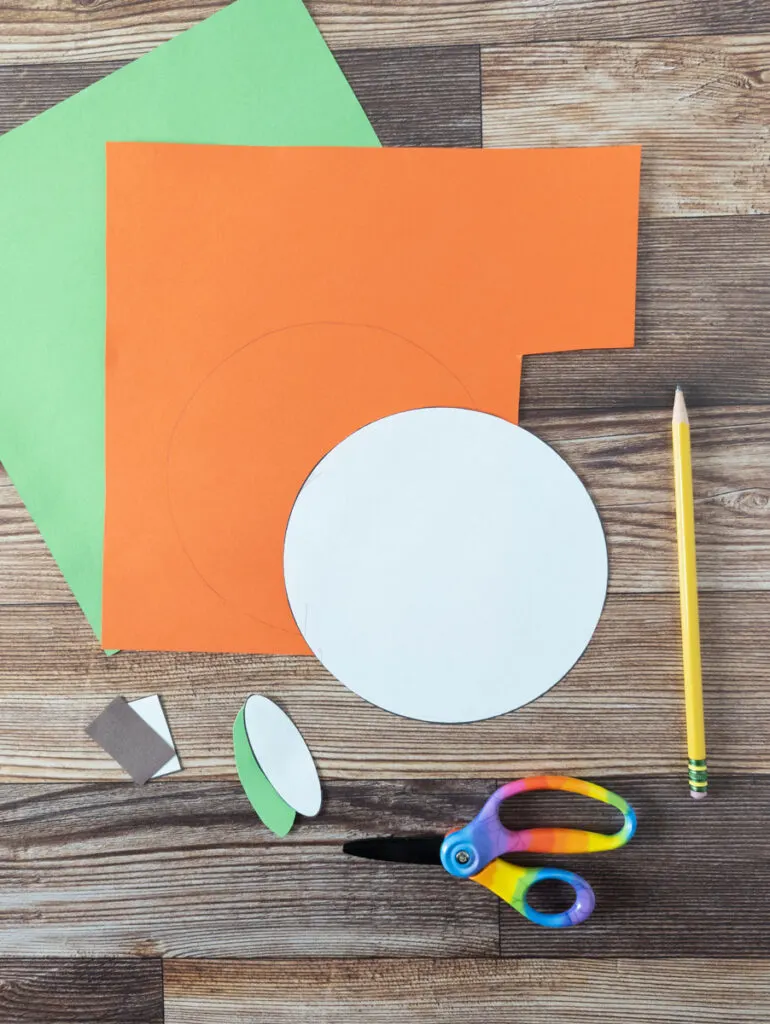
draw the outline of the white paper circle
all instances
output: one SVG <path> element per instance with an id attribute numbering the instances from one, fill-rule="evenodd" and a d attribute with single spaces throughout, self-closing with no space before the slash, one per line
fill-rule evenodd
<path id="1" fill-rule="evenodd" d="M 376 421 L 345 439 L 320 462 L 301 489 L 288 524 L 284 553 L 285 584 L 293 615 L 308 645 L 328 670 L 361 697 L 395 714 L 435 722 L 464 722 L 492 717 L 524 705 L 548 690 L 570 669 L 587 646 L 602 610 L 607 586 L 607 550 L 601 522 L 589 494 L 575 473 L 553 449 L 524 429 L 491 415 L 453 407 L 409 411 Z"/>
<path id="2" fill-rule="evenodd" d="M 272 786 L 289 806 L 304 816 L 314 816 L 319 812 L 321 804 L 321 789 L 318 774 L 311 754 L 300 732 L 284 711 L 266 697 L 256 694 L 249 697 L 244 707 L 244 724 L 251 749 L 260 767 Z"/>

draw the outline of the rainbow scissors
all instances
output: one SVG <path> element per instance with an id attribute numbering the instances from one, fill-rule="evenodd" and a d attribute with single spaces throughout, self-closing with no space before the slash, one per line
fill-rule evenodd
<path id="1" fill-rule="evenodd" d="M 605 851 L 621 847 L 631 839 L 636 829 L 636 816 L 632 807 L 618 795 L 600 786 L 579 779 L 563 776 L 539 776 L 510 782 L 500 787 L 487 801 L 477 816 L 467 825 L 442 836 L 370 838 L 347 843 L 342 847 L 345 853 L 370 859 L 419 864 L 441 864 L 449 874 L 462 879 L 471 879 L 493 892 L 529 920 L 543 926 L 555 928 L 568 927 L 585 921 L 594 910 L 595 898 L 592 888 L 581 876 L 569 871 L 552 867 L 524 868 L 498 858 L 505 854 L 524 852 L 569 854 Z M 559 790 L 582 795 L 611 805 L 623 813 L 624 821 L 619 831 L 610 835 L 568 828 L 536 828 L 512 831 L 501 824 L 499 810 L 503 801 L 520 793 L 534 790 Z M 574 903 L 567 911 L 553 913 L 540 912 L 527 903 L 527 894 L 532 885 L 548 879 L 558 880 L 571 886 L 575 893 Z"/>

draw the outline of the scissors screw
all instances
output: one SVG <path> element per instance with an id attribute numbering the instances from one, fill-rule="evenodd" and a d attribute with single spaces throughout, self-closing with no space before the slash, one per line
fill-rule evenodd
<path id="1" fill-rule="evenodd" d="M 458 864 L 464 865 L 468 863 L 470 859 L 470 856 L 467 851 L 461 850 L 456 853 L 455 858 Z"/>

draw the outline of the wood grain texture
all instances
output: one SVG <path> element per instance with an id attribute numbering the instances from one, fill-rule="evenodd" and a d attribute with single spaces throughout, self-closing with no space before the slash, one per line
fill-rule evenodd
<path id="1" fill-rule="evenodd" d="M 258 822 L 237 784 L 159 781 L 142 790 L 132 786 L 0 786 L 0 895 L 4 912 L 0 952 L 27 955 L 125 955 L 185 957 L 346 956 L 350 957 L 497 956 L 499 911 L 503 955 L 552 957 L 687 956 L 767 957 L 770 953 L 770 899 L 763 885 L 770 777 L 718 775 L 707 801 L 701 806 L 690 800 L 684 777 L 612 778 L 607 783 L 630 800 L 639 814 L 639 832 L 628 846 L 608 854 L 557 860 L 584 875 L 596 889 L 598 910 L 582 928 L 555 931 L 534 927 L 480 886 L 452 879 L 440 867 L 381 863 L 345 856 L 340 846 L 347 839 L 380 834 L 419 834 L 446 830 L 471 818 L 495 786 L 493 781 L 328 783 L 321 817 L 300 822 L 286 840 L 275 840 Z M 609 809 L 585 801 L 542 794 L 506 806 L 504 821 L 524 827 L 548 822 L 613 828 Z M 526 862 L 542 863 L 555 858 L 529 857 Z"/>
<path id="2" fill-rule="evenodd" d="M 394 1020 L 411 1024 L 571 1024 L 673 1024 L 765 1024 L 770 996 L 770 966 L 767 962 L 743 963 L 720 958 L 704 962 L 682 959 L 651 962 L 640 959 L 551 961 L 523 959 L 516 962 L 487 960 L 382 960 L 375 962 L 319 959 L 308 961 L 237 962 L 229 961 L 169 961 L 165 962 L 166 1024 L 308 1024 L 393 1024 Z"/>
<path id="3" fill-rule="evenodd" d="M 0 132 L 9 131 L 89 86 L 123 66 L 126 61 L 93 61 L 71 64 L 23 64 L 0 65 Z"/>
<path id="4" fill-rule="evenodd" d="M 192 958 L 164 962 L 168 1024 L 391 1023 L 535 1024 L 633 1021 L 637 1024 L 766 1024 L 770 1002 L 770 907 L 765 886 L 770 774 L 770 703 L 766 683 L 770 622 L 770 450 L 770 218 L 752 214 L 768 212 L 770 5 L 751 0 L 311 0 L 311 9 L 386 144 L 479 145 L 479 45 L 485 45 L 486 144 L 536 145 L 644 141 L 643 222 L 641 226 L 636 350 L 528 357 L 524 371 L 522 422 L 558 448 L 588 483 L 604 517 L 611 549 L 611 595 L 596 637 L 576 669 L 544 698 L 511 716 L 472 726 L 442 727 L 396 719 L 365 704 L 330 678 L 313 659 L 128 653 L 105 659 L 7 478 L 0 473 L 0 776 L 0 954 L 1 1024 L 154 1024 L 162 1020 L 160 956 Z M 497 779 L 541 769 L 604 777 L 638 807 L 640 832 L 625 850 L 566 862 L 595 885 L 599 909 L 586 927 L 556 934 L 534 928 L 483 890 L 434 869 L 353 861 L 339 852 L 342 841 L 367 834 L 441 830 L 472 817 Z M 0 130 L 11 128 L 219 8 L 222 0 L 6 0 L 0 4 Z M 676 381 L 685 385 L 694 425 L 711 796 L 695 806 L 686 790 L 668 443 L 671 394 Z M 322 814 L 279 842 L 264 833 L 234 779 L 229 731 L 236 709 L 253 689 L 277 698 L 299 723 L 320 763 L 326 799 Z M 84 725 L 116 694 L 162 693 L 186 772 L 145 788 L 95 782 L 121 773 L 85 736 Z M 607 809 L 549 794 L 506 807 L 506 824 L 568 823 L 608 827 Z M 76 960 L 23 960 L 18 955 L 72 957 Z M 554 893 L 539 893 L 537 905 L 554 907 Z"/>
<path id="5" fill-rule="evenodd" d="M 642 144 L 641 215 L 660 217 L 770 213 L 770 36 L 627 42 L 588 42 L 488 48 L 483 53 L 484 144 L 488 146 L 568 146 Z"/>
<path id="6" fill-rule="evenodd" d="M 756 32 L 770 29 L 770 14 L 762 0 L 613 0 L 530 0 L 526 3 L 511 0 L 397 0 L 310 0 L 307 6 L 332 48 L 498 43 L 521 43 L 569 40 L 647 38 Z M 0 11 L 0 62 L 68 60 L 121 59 L 136 57 L 226 5 L 220 0 L 126 0 L 94 4 L 84 0 L 36 0 L 34 6 L 22 0 L 5 0 Z"/>
<path id="7" fill-rule="evenodd" d="M 85 735 L 85 727 L 117 693 L 131 698 L 157 692 L 162 695 L 187 778 L 235 778 L 231 741 L 232 722 L 245 697 L 256 690 L 278 701 L 297 723 L 314 754 L 324 780 L 430 777 L 478 777 L 558 770 L 573 774 L 605 775 L 622 770 L 656 774 L 683 771 L 685 754 L 678 598 L 673 594 L 630 597 L 621 594 L 610 599 L 588 651 L 568 676 L 544 696 L 512 714 L 484 722 L 449 726 L 400 719 L 368 704 L 333 679 L 311 658 L 123 653 L 108 660 L 97 648 L 79 611 L 74 606 L 5 608 L 0 616 L 0 777 L 4 780 L 105 780 L 126 778 L 116 764 Z M 710 766 L 717 771 L 770 771 L 770 696 L 766 683 L 770 626 L 770 593 L 704 594 L 701 603 L 705 695 Z"/>
<path id="8" fill-rule="evenodd" d="M 162 968 L 159 960 L 99 959 L 50 959 L 8 958 L 0 960 L 0 1020 L 5 1024 L 163 1024 L 164 1017 Z"/>
<path id="9" fill-rule="evenodd" d="M 711 779 L 707 800 L 694 802 L 680 779 L 610 779 L 606 785 L 623 795 L 636 809 L 639 824 L 636 836 L 625 848 L 604 855 L 567 857 L 526 857 L 525 863 L 557 863 L 584 876 L 594 888 L 598 907 L 585 928 L 561 929 L 556 936 L 544 929 L 527 929 L 517 914 L 500 913 L 501 951 L 504 956 L 629 956 L 768 957 L 770 953 L 770 896 L 760 882 L 767 861 L 766 840 L 770 802 L 770 779 L 756 776 L 717 776 Z M 578 827 L 607 828 L 606 809 L 558 795 L 554 800 L 533 802 L 522 817 L 514 800 L 508 803 L 506 823 L 541 824 L 558 822 Z M 552 892 L 543 909 L 563 909 Z"/>
<path id="10" fill-rule="evenodd" d="M 770 386 L 770 217 L 750 216 L 647 221 L 640 224 L 635 349 L 618 352 L 610 350 L 536 355 L 524 359 L 521 411 L 523 423 L 529 415 L 555 409 L 605 410 L 612 408 L 641 409 L 655 407 L 670 411 L 676 382 L 684 387 L 690 412 L 703 405 L 723 406 L 767 403 Z"/>
<path id="11" fill-rule="evenodd" d="M 604 520 L 610 543 L 611 595 L 588 652 L 563 682 L 536 702 L 506 717 L 465 726 L 439 726 L 399 719 L 367 704 L 336 682 L 313 659 L 124 652 L 109 660 L 102 654 L 10 485 L 0 489 L 0 602 L 5 605 L 0 621 L 0 777 L 23 779 L 122 779 L 121 771 L 85 735 L 84 728 L 116 694 L 162 693 L 188 776 L 234 778 L 229 728 L 240 704 L 255 689 L 282 702 L 304 732 L 326 778 L 483 775 L 557 768 L 575 773 L 606 773 L 623 767 L 644 772 L 677 771 L 683 760 L 681 668 L 670 457 L 670 412 L 663 411 L 530 417 L 526 424 L 555 446 L 588 483 Z M 705 680 L 712 765 L 723 770 L 770 770 L 770 705 L 763 681 L 770 646 L 770 545 L 767 527 L 770 510 L 770 431 L 766 406 L 740 409 L 702 409 L 693 417 Z"/>
<path id="12" fill-rule="evenodd" d="M 480 51 L 475 45 L 449 47 L 425 47 L 391 50 L 358 50 L 337 52 L 336 56 L 343 72 L 354 90 L 382 144 L 386 146 L 449 146 L 480 147 L 482 134 Z"/>
<path id="13" fill-rule="evenodd" d="M 480 146 L 481 139 L 480 52 L 476 46 L 457 46 L 383 50 L 354 50 L 337 54 L 341 66 L 383 144 L 407 146 Z M 0 132 L 10 130 L 121 67 L 122 61 L 93 61 L 68 64 L 36 64 L 0 66 Z"/>
<path id="14" fill-rule="evenodd" d="M 610 594 L 645 594 L 677 590 L 672 472 L 670 410 L 638 412 L 530 414 L 524 416 L 521 423 L 554 447 L 570 464 L 587 486 L 603 519 L 610 552 Z M 695 489 L 700 589 L 705 592 L 770 590 L 770 406 L 750 406 L 739 408 L 703 408 L 692 411 Z M 0 606 L 69 602 L 72 596 L 8 478 L 0 472 Z M 634 353 L 621 353 L 616 356 L 633 374 Z"/>
<path id="15" fill-rule="evenodd" d="M 412 868 L 397 872 L 341 854 L 341 842 L 374 829 L 426 832 L 474 814 L 492 784 L 476 782 L 326 786 L 322 817 L 300 822 L 286 840 L 277 840 L 261 826 L 238 784 L 195 784 L 165 781 L 142 788 L 131 786 L 74 787 L 0 786 L 0 904 L 3 908 L 0 953 L 70 955 L 260 956 L 371 955 L 411 956 L 418 955 L 497 955 L 498 915 L 496 904 L 476 885 L 458 886 L 446 872 Z"/>
<path id="16" fill-rule="evenodd" d="M 615 475 L 633 489 L 637 504 L 670 500 L 666 423 L 676 382 L 683 384 L 693 416 L 696 477 L 708 467 L 707 491 L 700 492 L 714 510 L 721 501 L 726 525 L 749 528 L 761 549 L 767 542 L 761 511 L 767 484 L 767 404 L 753 412 L 744 406 L 766 403 L 770 392 L 770 217 L 729 217 L 656 221 L 643 224 L 640 235 L 636 344 L 634 350 L 561 353 L 526 357 L 522 389 L 522 424 L 542 433 L 547 441 L 556 436 L 577 444 L 585 433 L 594 438 L 604 429 L 608 439 L 603 450 L 594 447 L 588 464 L 576 466 L 607 517 L 598 477 Z M 0 602 L 68 601 L 71 596 L 7 479 L 0 474 Z M 712 553 L 701 552 L 701 583 L 707 587 L 725 585 L 728 552 L 737 551 L 724 532 Z M 620 554 L 619 543 L 613 547 L 613 588 L 646 589 L 639 577 L 653 566 L 644 542 L 651 535 L 645 529 L 638 554 L 642 568 L 631 563 L 632 580 L 614 561 Z M 731 564 L 743 576 L 729 585 L 764 586 L 766 555 L 756 552 Z M 634 461 L 628 457 L 636 429 L 647 435 L 642 444 L 649 446 L 652 433 L 659 432 L 653 474 L 645 472 L 649 450 Z M 608 415 L 597 422 L 597 409 L 659 409 L 651 420 L 631 411 L 627 420 Z M 668 556 L 645 586 L 661 589 L 661 572 L 670 580 L 671 536 Z M 627 473 L 607 461 L 621 444 Z M 570 421 L 563 427 L 548 410 L 570 411 Z M 652 492 L 641 493 L 638 479 L 651 480 L 657 481 Z M 717 409 L 705 419 L 698 406 L 738 407 Z M 717 584 L 708 563 L 719 559 Z M 590 411 L 585 423 L 573 412 Z M 632 563 L 638 553 L 625 545 Z M 612 544 L 613 524 L 606 522 Z M 633 527 L 623 519 L 621 531 Z"/>
<path id="17" fill-rule="evenodd" d="M 570 40 L 646 38 L 760 32 L 770 27 L 770 14 L 764 5 L 753 0 L 722 0 L 718 3 L 704 3 L 698 0 L 529 0 L 525 3 L 515 0 L 343 0 L 308 0 L 308 8 L 331 46 L 394 45 L 415 45 L 421 43 L 522 43 Z"/>

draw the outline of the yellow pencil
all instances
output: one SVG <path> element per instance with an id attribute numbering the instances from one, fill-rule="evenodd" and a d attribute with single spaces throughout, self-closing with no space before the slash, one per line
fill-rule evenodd
<path id="1" fill-rule="evenodd" d="M 697 800 L 707 796 L 707 768 L 703 706 L 694 517 L 689 420 L 682 390 L 677 386 L 675 397 L 672 423 L 675 481 L 677 534 L 686 718 L 688 757 L 688 777 L 691 796 Z"/>

